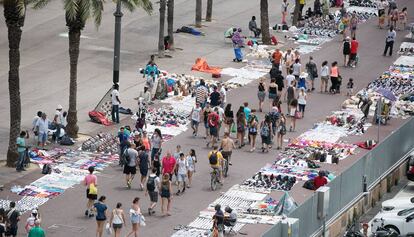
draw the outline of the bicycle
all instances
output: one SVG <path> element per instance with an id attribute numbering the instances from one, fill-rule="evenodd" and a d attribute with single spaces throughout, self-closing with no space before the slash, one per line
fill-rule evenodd
<path id="1" fill-rule="evenodd" d="M 211 187 L 212 191 L 215 191 L 217 188 L 217 184 L 219 183 L 220 185 L 220 174 L 219 169 L 216 168 L 210 173 L 211 177 Z"/>

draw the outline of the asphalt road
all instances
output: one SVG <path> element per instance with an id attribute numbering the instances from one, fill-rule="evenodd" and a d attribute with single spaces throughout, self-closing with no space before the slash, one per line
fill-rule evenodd
<path id="1" fill-rule="evenodd" d="M 23 124 L 29 126 L 33 114 L 39 109 L 52 113 L 57 103 L 67 107 L 68 72 L 67 39 L 58 35 L 66 31 L 60 3 L 54 2 L 49 9 L 38 12 L 29 11 L 22 44 L 22 76 Z M 191 148 L 196 148 L 199 161 L 192 188 L 182 196 L 173 197 L 172 217 L 147 217 L 147 226 L 140 231 L 141 236 L 169 236 L 173 231 L 173 227 L 179 224 L 188 224 L 222 192 L 251 175 L 266 163 L 273 161 L 276 154 L 274 149 L 269 154 L 251 153 L 247 149 L 234 151 L 233 165 L 223 187 L 214 193 L 209 190 L 209 168 L 206 156 L 208 151 L 202 138 L 194 139 L 189 131 L 178 136 L 166 144 L 164 150 L 172 149 L 179 143 L 186 152 Z M 180 73 L 189 73 L 190 68 L 196 57 L 204 56 L 210 64 L 224 67 L 231 66 L 235 67 L 240 66 L 230 62 L 233 57 L 231 48 L 223 42 L 222 32 L 232 26 L 246 26 L 251 14 L 259 15 L 259 0 L 251 1 L 225 0 L 215 2 L 213 23 L 206 23 L 203 29 L 208 35 L 203 37 L 176 34 L 176 46 L 184 50 L 173 53 L 174 59 L 156 60 L 163 69 Z M 86 29 L 84 35 L 90 37 L 82 40 L 79 73 L 79 113 L 81 132 L 91 133 L 103 128 L 88 121 L 87 113 L 98 101 L 111 85 L 112 43 L 113 18 L 110 11 L 106 11 L 102 26 L 97 33 L 91 24 Z M 133 97 L 137 95 L 142 81 L 136 75 L 137 68 L 145 63 L 149 55 L 154 52 L 157 42 L 157 16 L 147 16 L 140 12 L 133 15 L 126 14 L 123 26 L 123 40 L 121 65 L 121 98 L 127 106 L 133 107 L 134 103 Z M 48 230 L 48 236 L 58 237 L 79 236 L 94 236 L 95 221 L 84 218 L 84 188 L 79 185 L 53 200 L 41 207 L 43 226 Z M 397 58 L 396 53 L 392 58 L 381 56 L 384 44 L 385 30 L 379 30 L 373 20 L 361 26 L 358 35 L 360 43 L 360 65 L 354 69 L 340 68 L 343 78 L 353 77 L 356 89 L 360 89 L 386 69 Z M 122 202 L 127 210 L 134 196 L 142 197 L 141 207 L 144 212 L 147 208 L 149 201 L 138 189 L 138 184 L 134 182 L 132 190 L 126 190 L 120 168 L 115 166 L 106 169 L 103 175 L 99 177 L 100 193 L 107 196 L 108 204 L 111 208 L 118 202 Z M 345 96 L 339 95 L 335 96 L 315 93 L 309 95 L 306 117 L 297 123 L 297 133 L 288 133 L 287 138 L 295 137 L 340 107 Z M 229 101 L 236 107 L 247 100 L 257 108 L 256 83 L 230 92 Z M 324 60 L 341 62 L 342 58 L 339 39 L 335 39 L 313 55 L 318 65 Z M 176 27 L 193 22 L 194 16 L 194 1 L 176 1 Z M 6 83 L 7 47 L 5 35 L 0 34 L 0 69 L 2 82 Z M 297 202 L 302 203 L 311 191 L 302 189 L 298 183 L 292 192 L 293 196 Z M 365 153 L 361 151 L 358 155 L 348 158 L 341 165 L 329 168 L 339 172 Z M 389 126 L 382 129 L 381 138 L 383 138 L 404 121 L 392 120 Z M 270 2 L 271 23 L 275 22 L 279 11 L 278 2 Z M 248 236 L 257 236 L 270 226 L 257 228 L 250 226 L 246 228 Z M 376 133 L 372 127 L 363 137 L 348 137 L 349 141 L 364 140 L 375 137 Z M 41 175 L 32 173 L 16 181 L 22 184 L 28 183 Z M 0 126 L 0 137 L 7 138 L 8 122 L 4 121 Z M 8 113 L 8 103 L 3 103 L 0 108 L 4 115 Z M 0 197 L 19 198 L 6 192 L 1 192 Z M 414 3 L 406 0 L 400 2 L 407 5 L 410 9 L 414 8 Z M 7 88 L 2 87 L 0 91 L 6 102 Z M 273 196 L 280 196 L 282 192 L 274 192 Z M 133 122 L 124 118 L 123 124 Z M 402 34 L 398 34 L 398 42 L 401 42 Z M 0 31 L 5 29 L 5 25 L 0 25 Z M 114 6 L 106 5 L 111 11 Z M 2 144 L 7 142 L 1 139 Z"/>

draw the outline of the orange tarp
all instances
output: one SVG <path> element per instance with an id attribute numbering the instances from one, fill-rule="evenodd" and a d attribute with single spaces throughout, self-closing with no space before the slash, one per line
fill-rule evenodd
<path id="1" fill-rule="evenodd" d="M 220 73 L 222 69 L 218 67 L 210 67 L 207 63 L 205 59 L 201 58 L 197 58 L 195 64 L 192 66 L 192 70 L 198 71 L 215 74 L 220 74 Z"/>

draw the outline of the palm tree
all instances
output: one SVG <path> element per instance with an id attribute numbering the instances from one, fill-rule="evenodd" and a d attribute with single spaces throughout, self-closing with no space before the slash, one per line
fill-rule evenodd
<path id="1" fill-rule="evenodd" d="M 295 5 L 293 18 L 292 25 L 297 26 L 298 20 L 299 22 L 300 12 L 300 0 L 295 0 Z"/>
<path id="2" fill-rule="evenodd" d="M 201 27 L 202 15 L 202 0 L 196 0 L 196 8 L 195 21 L 195 25 L 198 29 L 199 28 Z"/>
<path id="3" fill-rule="evenodd" d="M 167 7 L 168 5 L 167 18 L 168 30 L 167 30 L 169 38 L 170 50 L 174 50 L 174 38 L 173 34 L 174 30 L 174 26 L 173 22 L 174 18 L 174 0 L 168 0 Z"/>
<path id="4" fill-rule="evenodd" d="M 260 3 L 261 24 L 262 36 L 263 45 L 264 44 L 271 44 L 269 28 L 268 6 L 268 0 L 261 0 Z"/>
<path id="5" fill-rule="evenodd" d="M 26 2 L 23 0 L 6 0 L 0 1 L 4 7 L 4 16 L 8 30 L 9 52 L 9 74 L 8 78 L 10 106 L 10 127 L 9 144 L 7 154 L 7 166 L 13 167 L 18 157 L 16 140 L 20 131 L 21 119 L 21 106 L 19 77 L 20 55 L 20 49 L 19 49 L 22 33 L 22 28 L 24 24 L 26 9 Z"/>
<path id="6" fill-rule="evenodd" d="M 79 55 L 79 51 L 81 31 L 84 29 L 86 22 L 89 18 L 93 18 L 93 19 L 97 28 L 100 25 L 102 16 L 104 0 L 63 0 L 63 3 L 65 12 L 66 26 L 68 27 L 69 43 L 70 74 L 69 105 L 66 130 L 67 134 L 72 137 L 76 137 L 79 130 L 77 123 L 77 68 Z M 131 11 L 135 10 L 136 8 L 140 7 L 150 13 L 152 9 L 152 3 L 148 0 L 117 0 L 121 2 L 122 6 Z M 44 7 L 51 0 L 34 0 L 34 8 L 37 9 Z"/>
<path id="7" fill-rule="evenodd" d="M 159 32 L 158 51 L 158 57 L 162 58 L 162 57 L 166 56 L 164 54 L 165 49 L 164 46 L 164 34 L 165 18 L 166 4 L 166 0 L 160 0 L 160 6 L 159 13 L 160 11 L 160 16 L 159 23 L 160 21 Z"/>
<path id="8" fill-rule="evenodd" d="M 207 23 L 208 22 L 211 22 L 212 20 L 212 12 L 213 4 L 213 0 L 207 0 L 206 18 Z"/>

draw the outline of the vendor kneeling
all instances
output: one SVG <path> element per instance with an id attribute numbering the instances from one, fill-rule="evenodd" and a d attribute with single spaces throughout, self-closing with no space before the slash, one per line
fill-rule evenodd
<path id="1" fill-rule="evenodd" d="M 228 205 L 225 209 L 224 218 L 224 225 L 230 227 L 234 227 L 236 224 L 237 220 L 237 216 L 236 212 L 232 210 Z"/>

